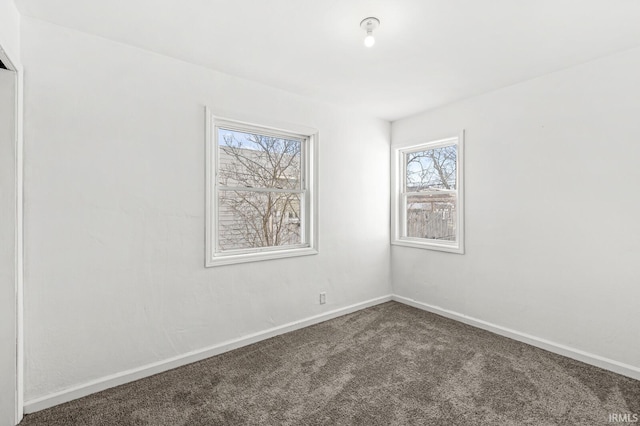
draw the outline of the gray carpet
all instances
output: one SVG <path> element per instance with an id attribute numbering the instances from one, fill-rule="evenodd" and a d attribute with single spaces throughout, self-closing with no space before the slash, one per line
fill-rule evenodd
<path id="1" fill-rule="evenodd" d="M 389 302 L 164 373 L 105 391 L 25 417 L 21 425 L 232 425 L 236 424 L 369 425 L 503 425 L 608 424 L 610 414 L 640 413 L 640 382 L 569 359 L 429 313 L 394 302 Z"/>

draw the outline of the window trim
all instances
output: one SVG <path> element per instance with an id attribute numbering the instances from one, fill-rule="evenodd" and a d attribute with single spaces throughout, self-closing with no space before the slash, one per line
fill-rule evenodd
<path id="1" fill-rule="evenodd" d="M 298 126 L 295 130 L 286 130 L 273 126 L 267 126 L 216 116 L 209 108 L 205 108 L 206 120 L 206 146 L 205 150 L 206 158 L 206 199 L 205 230 L 206 234 L 205 267 L 209 267 L 318 254 L 317 224 L 317 151 L 318 133 L 316 129 Z M 281 246 L 231 250 L 220 252 L 216 251 L 218 223 L 217 191 L 225 187 L 220 187 L 214 179 L 215 173 L 218 168 L 217 132 L 214 130 L 220 127 L 241 131 L 258 132 L 265 135 L 276 136 L 283 136 L 303 142 L 301 152 L 302 160 L 301 193 L 305 195 L 301 215 L 301 227 L 304 243 L 293 246 Z M 252 188 L 260 192 L 270 189 L 262 188 Z M 285 192 L 297 192 L 294 190 Z"/>
<path id="2" fill-rule="evenodd" d="M 422 143 L 403 144 L 392 147 L 391 160 L 392 199 L 391 218 L 391 244 L 393 245 L 455 253 L 464 255 L 464 170 L 464 131 L 460 131 L 459 135 Z M 404 200 L 407 195 L 406 188 L 406 167 L 405 154 L 412 152 L 437 148 L 452 145 L 457 145 L 456 168 L 456 190 L 446 191 L 456 193 L 456 203 L 457 237 L 455 242 L 447 242 L 425 238 L 405 237 L 406 217 L 406 210 Z"/>

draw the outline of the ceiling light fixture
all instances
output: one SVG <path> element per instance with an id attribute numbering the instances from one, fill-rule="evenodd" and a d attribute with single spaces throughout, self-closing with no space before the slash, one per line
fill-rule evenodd
<path id="1" fill-rule="evenodd" d="M 368 47 L 372 47 L 375 43 L 375 39 L 373 35 L 373 31 L 381 24 L 378 18 L 373 17 L 369 17 L 362 20 L 359 26 L 366 31 L 366 36 L 364 40 L 364 44 Z"/>

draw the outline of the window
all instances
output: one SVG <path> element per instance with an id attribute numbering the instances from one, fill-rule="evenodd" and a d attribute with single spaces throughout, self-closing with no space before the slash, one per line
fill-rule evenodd
<path id="1" fill-rule="evenodd" d="M 316 208 L 314 166 L 316 133 L 306 132 L 298 133 L 216 118 L 208 112 L 207 139 L 207 266 L 212 266 L 312 254 L 316 254 L 315 212 Z"/>
<path id="2" fill-rule="evenodd" d="M 463 227 L 463 135 L 408 147 L 394 149 L 393 173 L 394 181 L 392 244 L 464 254 Z"/>

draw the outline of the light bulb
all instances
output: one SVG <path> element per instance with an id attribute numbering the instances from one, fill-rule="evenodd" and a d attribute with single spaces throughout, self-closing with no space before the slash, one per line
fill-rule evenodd
<path id="1" fill-rule="evenodd" d="M 375 39 L 371 32 L 368 32 L 367 35 L 364 40 L 364 45 L 367 47 L 372 47 L 375 43 Z"/>
<path id="2" fill-rule="evenodd" d="M 369 17 L 364 19 L 360 22 L 360 27 L 366 32 L 366 36 L 364 40 L 364 45 L 369 48 L 375 44 L 375 39 L 373 35 L 373 31 L 379 26 L 380 22 L 377 18 L 373 17 Z"/>

